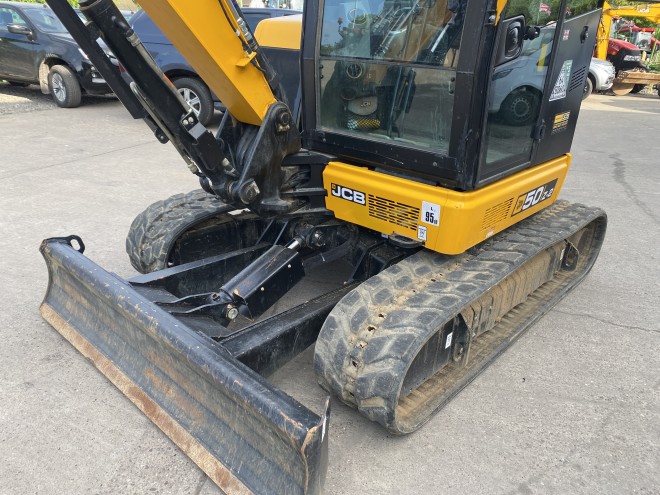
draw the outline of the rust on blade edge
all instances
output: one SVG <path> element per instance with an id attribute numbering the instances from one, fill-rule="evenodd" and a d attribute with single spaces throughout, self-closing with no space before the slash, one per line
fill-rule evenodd
<path id="1" fill-rule="evenodd" d="M 156 425 L 217 485 L 228 494 L 249 495 L 253 493 L 200 443 L 182 427 L 129 378 L 95 348 L 47 304 L 43 303 L 40 308 L 40 312 L 43 318 L 52 326 L 83 355 L 92 361 L 99 371 L 104 375 L 126 396 Z"/>

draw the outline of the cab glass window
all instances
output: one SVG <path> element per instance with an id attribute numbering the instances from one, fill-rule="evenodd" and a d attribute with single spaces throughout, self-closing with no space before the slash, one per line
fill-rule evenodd
<path id="1" fill-rule="evenodd" d="M 341 133 L 358 134 L 363 138 L 389 142 L 394 141 L 411 146 L 446 152 L 448 148 L 453 106 L 455 70 L 459 55 L 466 0 L 441 0 L 425 2 L 414 0 L 355 0 L 351 2 L 328 0 L 323 5 L 323 16 L 320 46 L 319 83 L 319 121 L 324 129 Z"/>
<path id="2" fill-rule="evenodd" d="M 68 32 L 64 26 L 54 13 L 54 12 L 49 9 L 42 8 L 36 9 L 26 9 L 27 16 L 36 26 L 39 30 L 49 33 L 66 33 Z"/>
<path id="3" fill-rule="evenodd" d="M 485 139 L 487 150 L 485 171 L 489 174 L 497 172 L 500 162 L 508 167 L 512 160 L 526 161 L 531 153 L 533 144 L 532 131 L 538 119 L 545 84 L 553 47 L 553 43 L 560 6 L 559 2 L 540 2 L 536 0 L 512 0 L 507 5 L 502 19 L 510 19 L 523 15 L 526 27 L 536 29 L 536 34 L 523 40 L 521 52 L 517 57 L 494 68 L 489 94 L 488 117 Z"/>
<path id="4" fill-rule="evenodd" d="M 27 26 L 27 22 L 25 20 L 18 12 L 13 9 L 8 8 L 4 7 L 0 7 L 0 28 L 6 31 L 9 24 L 15 24 L 20 25 Z"/>

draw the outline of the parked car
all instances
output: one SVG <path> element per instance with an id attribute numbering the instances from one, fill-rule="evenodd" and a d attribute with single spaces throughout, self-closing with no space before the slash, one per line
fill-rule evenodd
<path id="1" fill-rule="evenodd" d="M 121 14 L 123 15 L 126 20 L 126 21 L 130 21 L 131 17 L 135 14 L 135 12 L 131 10 L 120 9 Z M 74 10 L 80 19 L 85 22 L 88 20 L 79 8 L 74 8 Z"/>
<path id="2" fill-rule="evenodd" d="M 517 126 L 529 125 L 537 118 L 550 57 L 546 57 L 542 54 L 551 51 L 554 34 L 554 25 L 542 29 L 537 37 L 524 44 L 520 56 L 497 67 L 494 72 L 489 111 L 497 115 L 505 122 L 510 125 Z"/>
<path id="3" fill-rule="evenodd" d="M 611 62 L 604 60 L 598 59 L 594 57 L 591 61 L 589 71 L 584 90 L 583 99 L 585 99 L 594 91 L 604 91 L 608 90 L 612 87 L 615 77 L 615 68 Z"/>
<path id="4" fill-rule="evenodd" d="M 153 22 L 144 10 L 140 10 L 133 15 L 130 23 L 136 33 L 157 64 L 174 85 L 189 105 L 197 115 L 200 122 L 205 125 L 211 120 L 215 107 L 221 109 L 222 105 L 217 96 L 213 94 L 195 70 L 176 49 L 168 39 Z M 258 24 L 262 19 L 302 13 L 298 10 L 267 8 L 244 8 L 242 11 L 250 28 L 253 32 Z"/>
<path id="5" fill-rule="evenodd" d="M 0 2 L 0 77 L 13 85 L 26 86 L 30 84 L 39 84 L 43 93 L 51 94 L 56 104 L 61 107 L 75 107 L 80 105 L 82 93 L 98 95 L 112 93 L 108 85 L 70 35 L 51 9 L 42 4 L 11 2 Z M 112 57 L 108 49 L 107 54 Z"/>

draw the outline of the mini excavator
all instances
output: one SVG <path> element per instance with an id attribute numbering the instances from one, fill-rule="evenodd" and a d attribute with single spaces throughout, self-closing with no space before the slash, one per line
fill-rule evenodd
<path id="1" fill-rule="evenodd" d="M 134 119 L 143 119 L 160 142 L 173 144 L 202 188 L 147 206 L 130 227 L 126 246 L 132 264 L 142 274 L 124 281 L 85 258 L 83 241 L 76 235 L 46 239 L 40 247 L 49 271 L 49 284 L 41 310 L 42 316 L 122 391 L 227 493 L 318 493 L 327 469 L 329 400 L 320 416 L 271 384 L 266 377 L 314 343 L 314 369 L 321 387 L 394 434 L 409 434 L 422 426 L 536 321 L 585 277 L 597 258 L 606 230 L 606 214 L 602 210 L 556 200 L 569 168 L 571 146 L 602 8 L 600 1 L 557 0 L 547 5 L 531 0 L 322 0 L 305 4 L 304 14 L 262 21 L 253 34 L 238 6 L 230 0 L 141 0 L 144 9 L 227 107 L 216 131 L 204 127 L 157 65 L 111 0 L 82 0 L 79 6 L 87 21 L 82 22 L 65 0 L 47 0 Z M 327 288 L 297 304 L 284 304 L 297 283 L 329 269 Z M 114 53 L 112 61 L 98 45 L 99 38 Z"/>

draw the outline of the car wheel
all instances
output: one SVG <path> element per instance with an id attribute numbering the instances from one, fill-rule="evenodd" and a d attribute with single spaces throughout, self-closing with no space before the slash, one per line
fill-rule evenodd
<path id="1" fill-rule="evenodd" d="M 69 67 L 62 65 L 55 65 L 50 70 L 48 76 L 48 83 L 49 89 L 54 100 L 57 105 L 64 108 L 71 108 L 79 106 L 81 102 L 81 90 L 80 85 L 74 73 Z"/>
<path id="2" fill-rule="evenodd" d="M 508 95 L 503 102 L 500 110 L 502 119 L 509 125 L 520 126 L 527 125 L 536 120 L 539 106 L 539 98 L 537 94 L 533 92 L 525 90 L 518 90 Z"/>
<path id="3" fill-rule="evenodd" d="M 200 123 L 207 125 L 210 121 L 213 115 L 213 103 L 210 91 L 203 82 L 197 79 L 189 78 L 182 78 L 174 81 L 174 85 L 183 98 L 196 115 Z"/>
<path id="4" fill-rule="evenodd" d="M 593 83 L 589 76 L 588 78 L 587 76 L 585 83 L 585 85 L 583 91 L 582 100 L 584 100 L 589 97 L 593 91 Z"/>

